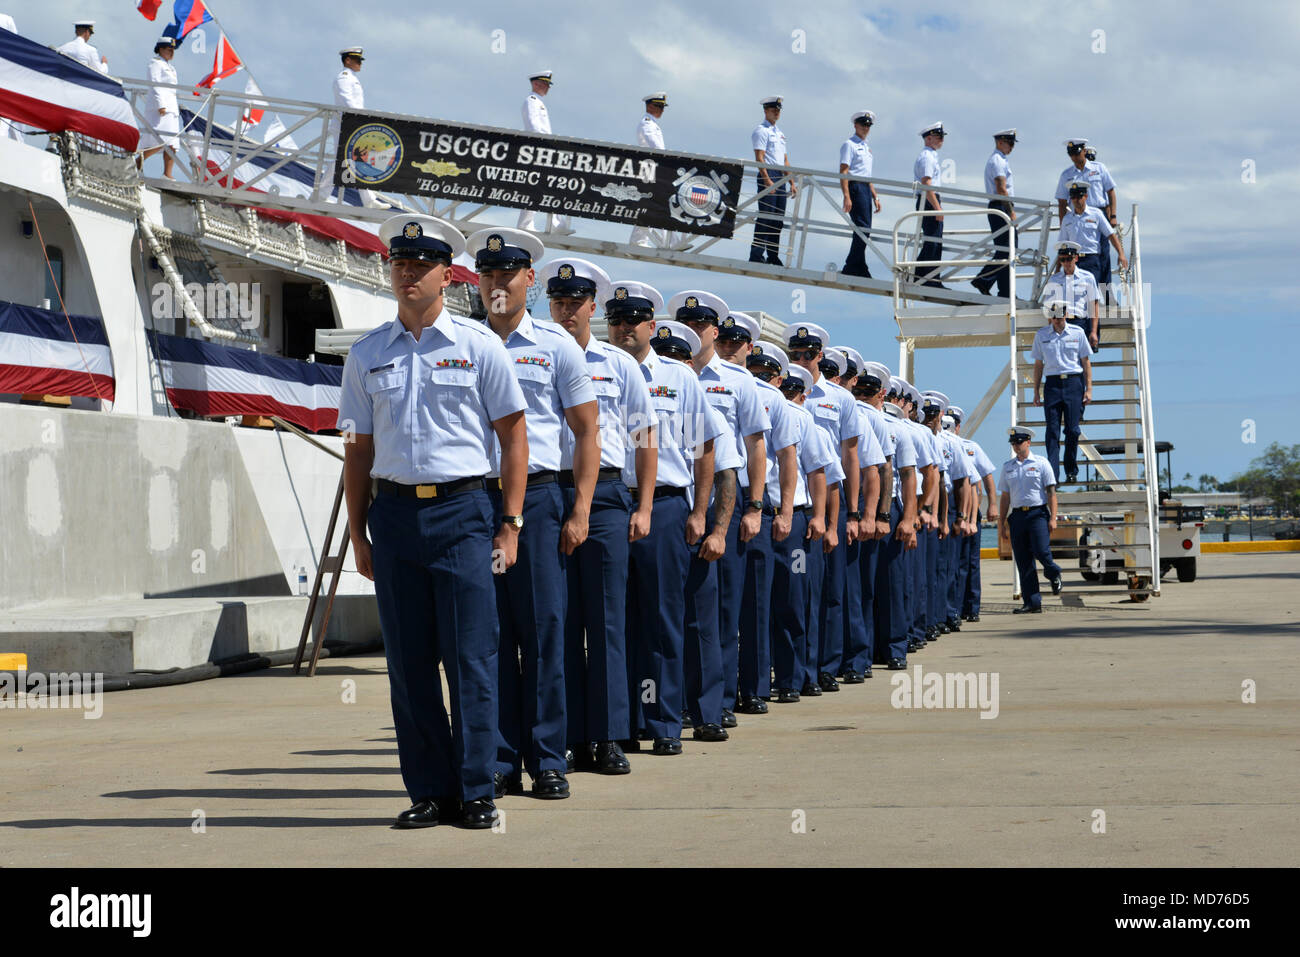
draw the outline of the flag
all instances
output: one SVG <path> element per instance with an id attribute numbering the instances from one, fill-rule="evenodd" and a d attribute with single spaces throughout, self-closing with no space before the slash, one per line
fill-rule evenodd
<path id="1" fill-rule="evenodd" d="M 191 339 L 150 332 L 149 337 L 153 351 L 158 360 L 167 397 L 173 407 L 206 416 L 243 415 L 276 415 L 312 432 L 336 427 L 342 380 L 342 367 L 263 355 L 253 351 Z"/>
<path id="2" fill-rule="evenodd" d="M 0 117 L 27 124 L 38 130 L 50 132 L 77 132 L 132 152 L 138 147 L 139 133 L 132 111 L 121 84 L 80 63 L 20 35 L 0 29 Z"/>
<path id="3" fill-rule="evenodd" d="M 158 12 L 162 4 L 163 0 L 137 0 L 137 8 L 145 18 L 151 21 L 155 20 Z"/>
<path id="4" fill-rule="evenodd" d="M 173 14 L 174 18 L 173 23 L 164 29 L 163 35 L 175 38 L 179 46 L 190 32 L 201 25 L 212 21 L 212 16 L 208 11 L 203 0 L 175 0 Z"/>
<path id="5" fill-rule="evenodd" d="M 227 38 L 223 33 L 214 58 L 213 70 L 208 76 L 198 82 L 197 87 L 212 87 L 216 82 L 237 72 L 244 66 Z"/>
<path id="6" fill-rule="evenodd" d="M 242 118 L 244 123 L 248 125 L 256 125 L 260 123 L 264 116 L 266 103 L 260 101 L 256 101 L 246 105 Z M 261 95 L 261 91 L 251 74 L 246 82 L 245 94 L 251 96 Z"/>
<path id="7" fill-rule="evenodd" d="M 34 393 L 67 396 L 101 397 L 110 401 L 114 400 L 114 378 L 108 340 L 102 320 L 87 316 L 66 316 L 48 310 L 0 301 L 0 393 Z"/>

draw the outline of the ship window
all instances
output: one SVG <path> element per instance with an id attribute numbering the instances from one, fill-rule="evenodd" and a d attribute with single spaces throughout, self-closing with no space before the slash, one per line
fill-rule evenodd
<path id="1" fill-rule="evenodd" d="M 66 301 L 67 291 L 64 282 L 64 259 L 62 250 L 55 246 L 46 246 L 46 255 L 49 261 L 49 267 L 45 271 L 45 298 L 48 302 L 51 309 L 58 309 L 61 297 Z"/>

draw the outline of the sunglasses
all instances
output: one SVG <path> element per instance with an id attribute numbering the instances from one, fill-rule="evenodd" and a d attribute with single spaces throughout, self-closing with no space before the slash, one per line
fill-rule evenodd
<path id="1" fill-rule="evenodd" d="M 1061 251 L 1059 254 L 1059 258 L 1064 259 L 1072 259 L 1077 257 L 1077 253 L 1070 251 Z"/>
<path id="2" fill-rule="evenodd" d="M 773 371 L 763 368 L 751 368 L 750 370 L 752 375 L 765 383 L 769 383 L 776 375 Z"/>
<path id="3" fill-rule="evenodd" d="M 647 321 L 650 321 L 651 317 L 639 317 L 635 315 L 615 315 L 606 318 L 606 323 L 608 327 L 617 327 L 623 325 L 635 326 Z"/>
<path id="4" fill-rule="evenodd" d="M 805 360 L 809 361 L 813 360 L 821 353 L 821 349 L 790 350 L 789 357 L 794 360 L 799 361 Z"/>

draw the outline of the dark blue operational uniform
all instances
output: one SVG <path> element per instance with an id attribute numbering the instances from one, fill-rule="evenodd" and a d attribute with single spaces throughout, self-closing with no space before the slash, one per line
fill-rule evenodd
<path id="1" fill-rule="evenodd" d="M 1084 412 L 1084 397 L 1088 387 L 1089 371 L 1084 367 L 1089 363 L 1092 350 L 1086 335 L 1079 326 L 1065 321 L 1059 330 L 1055 321 L 1038 329 L 1030 352 L 1034 360 L 1042 363 L 1042 396 L 1045 424 L 1045 446 L 1054 481 L 1059 474 L 1059 449 L 1062 419 L 1065 427 L 1065 468 L 1068 481 L 1074 481 L 1078 470 L 1077 449 Z"/>
<path id="2" fill-rule="evenodd" d="M 763 491 L 749 490 L 750 501 L 757 499 L 762 501 L 762 521 L 758 535 L 744 545 L 744 577 L 739 623 L 739 667 L 736 712 L 751 714 L 767 714 L 771 692 L 775 565 L 778 543 L 785 550 L 802 541 L 807 521 L 807 507 L 797 508 L 799 469 L 797 442 L 803 431 L 804 421 L 794 413 L 779 388 L 769 382 L 784 376 L 789 368 L 784 354 L 777 346 L 757 342 L 758 323 L 748 317 L 748 331 L 754 344 L 745 361 L 772 426 L 765 435 L 766 473 Z M 794 485 L 787 491 L 788 501 L 782 496 L 780 454 L 788 448 L 793 454 Z M 783 507 L 789 516 L 790 528 L 779 541 L 774 530 Z M 796 525 L 802 530 L 796 539 Z"/>
<path id="3" fill-rule="evenodd" d="M 939 208 L 935 205 L 942 200 L 937 190 L 941 170 L 936 148 L 926 145 L 914 163 L 914 181 L 919 184 L 928 177 L 929 185 L 920 187 L 915 206 L 917 210 Z M 944 222 L 936 216 L 923 216 L 921 220 L 921 232 L 926 237 L 917 256 L 918 261 L 938 261 L 942 259 Z M 926 286 L 943 287 L 938 280 L 939 267 L 920 267 L 916 271 L 916 281 Z M 928 125 L 919 132 L 923 138 L 934 135 L 942 141 L 946 135 L 942 122 Z"/>
<path id="4" fill-rule="evenodd" d="M 343 370 L 338 426 L 342 431 L 373 437 L 374 457 L 370 472 L 378 487 L 368 512 L 376 595 L 390 678 L 392 705 L 403 782 L 415 806 L 398 818 L 399 827 L 434 825 L 451 810 L 435 802 L 465 802 L 465 824 L 489 827 L 495 819 L 493 767 L 497 749 L 498 621 L 492 569 L 495 522 L 484 478 L 493 469 L 494 423 L 523 411 L 526 403 L 501 340 L 480 324 L 443 310 L 430 325 L 422 327 L 418 338 L 397 318 L 355 341 Z M 394 262 L 424 260 L 446 265 L 465 248 L 457 229 L 432 217 L 404 215 L 387 220 L 380 232 Z M 445 670 L 450 698 L 444 703 L 439 665 Z"/>
<path id="5" fill-rule="evenodd" d="M 630 517 L 637 506 L 623 480 L 623 467 L 653 442 L 649 397 L 635 359 L 625 352 L 591 335 L 590 318 L 551 306 L 559 326 L 570 331 L 582 352 L 599 407 L 600 465 L 591 504 L 588 537 L 568 559 L 568 600 L 565 629 L 565 675 L 567 740 L 577 766 L 608 774 L 626 774 L 632 770 L 618 742 L 631 737 L 626 625 Z M 613 290 L 603 270 L 588 261 L 570 257 L 552 261 L 536 277 L 551 299 L 608 302 Z M 567 511 L 574 507 L 572 431 L 567 431 L 560 475 Z"/>
<path id="6" fill-rule="evenodd" d="M 568 559 L 561 547 L 561 532 L 567 510 L 559 479 L 567 428 L 566 415 L 586 405 L 595 413 L 595 395 L 583 355 L 571 336 L 553 322 L 535 320 L 525 309 L 503 340 L 526 403 L 529 462 L 516 564 L 495 579 L 500 629 L 499 743 L 496 770 L 509 788 L 526 769 L 533 780 L 533 794 L 547 799 L 568 797 L 564 673 L 564 628 L 568 593 L 567 574 Z M 544 251 L 539 239 L 523 231 L 492 227 L 471 234 L 466 243 L 479 271 L 529 269 Z M 499 517 L 503 509 L 499 483 L 489 479 L 489 493 Z M 499 336 L 502 331 L 489 318 L 488 326 Z M 598 454 L 593 435 L 590 453 Z M 480 285 L 485 300 L 491 295 Z"/>
<path id="7" fill-rule="evenodd" d="M 753 262 L 763 262 L 774 265 L 782 265 L 778 255 L 784 216 L 790 192 L 789 184 L 778 170 L 760 170 L 756 172 L 755 191 L 761 194 L 769 188 L 763 179 L 764 171 L 775 185 L 766 195 L 761 195 L 757 202 L 759 214 L 755 224 L 749 260 Z M 751 149 L 763 152 L 763 162 L 775 166 L 787 164 L 786 136 L 776 124 L 766 119 L 755 128 L 751 136 Z M 781 109 L 783 99 L 778 96 L 764 97 L 760 102 L 765 111 L 770 108 Z"/>
<path id="8" fill-rule="evenodd" d="M 826 470 L 839 462 L 823 432 L 797 400 L 811 384 L 811 376 L 806 370 L 790 364 L 780 387 L 794 423 L 798 465 L 791 532 L 784 540 L 773 540 L 774 570 L 771 611 L 773 680 L 777 703 L 798 702 L 805 681 L 809 646 L 815 644 L 816 603 L 811 600 L 818 584 L 821 550 L 820 536 L 810 537 L 810 520 L 823 516 L 812 514 L 816 497 L 825 498 Z"/>
<path id="9" fill-rule="evenodd" d="M 637 729 L 653 737 L 655 754 L 681 754 L 681 720 L 685 699 L 685 631 L 687 616 L 687 581 L 693 552 L 686 542 L 687 518 L 696 506 L 694 467 L 706 444 L 724 432 L 720 420 L 713 413 L 690 365 L 661 355 L 651 348 L 639 365 L 657 421 L 658 469 L 650 534 L 631 545 L 627 612 L 629 652 L 635 652 L 636 668 L 629 670 L 641 716 Z M 680 324 L 665 321 L 655 326 L 655 339 L 662 348 L 679 348 L 688 357 L 699 348 L 698 336 Z M 661 307 L 663 299 L 646 285 L 614 282 L 616 298 L 621 285 L 629 290 L 629 298 L 644 299 L 652 292 Z M 630 460 L 624 471 L 625 482 L 636 482 L 634 466 Z M 716 609 L 712 609 L 713 629 L 716 638 Z M 720 717 L 721 691 L 719 679 L 717 702 Z M 720 649 L 717 668 L 720 678 Z"/>
<path id="10" fill-rule="evenodd" d="M 874 122 L 874 113 L 868 110 L 854 113 L 851 118 L 856 133 L 841 145 L 839 159 L 840 173 L 856 177 L 871 177 L 873 170 L 873 154 L 865 140 Z M 864 182 L 850 182 L 846 185 L 850 204 L 849 218 L 853 226 L 869 235 L 873 219 L 874 198 L 871 185 Z M 865 256 L 867 241 L 855 230 L 841 274 L 869 278 L 871 274 Z"/>
<path id="11" fill-rule="evenodd" d="M 999 492 L 1009 496 L 1009 505 L 1006 517 L 1023 603 L 1016 613 L 1041 611 L 1041 598 L 1035 561 L 1041 563 L 1055 593 L 1061 590 L 1061 570 L 1051 556 L 1049 520 L 1055 515 L 1050 500 L 1054 498 L 1055 479 L 1050 464 L 1042 457 L 1028 451 L 1033 432 L 1021 427 L 1013 427 L 1009 432 L 1013 448 L 1017 449 L 1017 455 L 1005 463 L 1001 470 Z M 1022 447 L 1025 454 L 1023 459 L 1018 452 Z"/>

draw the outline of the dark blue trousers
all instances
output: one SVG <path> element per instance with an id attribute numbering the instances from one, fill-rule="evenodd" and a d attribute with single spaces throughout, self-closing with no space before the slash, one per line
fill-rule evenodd
<path id="1" fill-rule="evenodd" d="M 685 497 L 669 496 L 655 499 L 649 535 L 630 545 L 626 631 L 629 661 L 636 665 L 629 668 L 629 689 L 636 730 L 644 730 L 657 738 L 680 738 L 684 693 L 683 651 L 686 614 L 686 584 L 691 555 L 685 540 L 685 524 L 690 509 Z"/>
<path id="2" fill-rule="evenodd" d="M 568 601 L 565 630 L 565 671 L 567 743 L 573 750 L 586 743 L 625 739 L 631 736 L 626 631 L 626 608 L 629 555 L 628 526 L 633 503 L 627 487 L 618 480 L 597 482 L 593 495 L 588 538 L 568 559 Z M 565 488 L 566 513 L 572 510 L 575 492 Z"/>
<path id="3" fill-rule="evenodd" d="M 921 232 L 928 239 L 922 243 L 917 259 L 919 261 L 938 261 L 942 259 L 944 222 L 933 216 L 922 217 Z M 916 272 L 916 281 L 921 282 L 938 282 L 939 267 L 919 267 Z M 920 211 L 922 199 L 928 194 L 922 193 L 916 200 L 916 209 Z"/>
<path id="4" fill-rule="evenodd" d="M 1100 289 L 1102 281 L 1101 274 L 1101 253 L 1091 253 L 1084 255 L 1080 255 L 1077 261 L 1076 268 L 1084 270 L 1092 274 L 1096 280 Z"/>
<path id="5" fill-rule="evenodd" d="M 1060 432 L 1063 418 L 1065 429 L 1065 469 L 1067 474 L 1077 471 L 1077 450 L 1084 410 L 1083 400 L 1084 386 L 1082 373 L 1062 379 L 1058 376 L 1045 376 L 1043 384 L 1043 404 L 1045 420 L 1045 450 L 1053 472 L 1053 477 L 1060 481 L 1059 463 Z"/>
<path id="6" fill-rule="evenodd" d="M 968 568 L 968 549 L 971 541 L 978 541 L 978 532 L 975 536 L 950 537 L 950 570 L 946 621 L 960 621 L 962 597 L 964 593 Z"/>
<path id="7" fill-rule="evenodd" d="M 873 204 L 869 184 L 853 182 L 848 187 L 851 206 L 849 217 L 853 225 L 865 231 L 869 230 L 872 224 Z M 869 276 L 869 268 L 865 258 L 866 241 L 855 233 L 852 238 L 849 251 L 842 270 L 845 274 Z"/>
<path id="8" fill-rule="evenodd" d="M 909 560 L 902 544 L 893 534 L 902 520 L 902 504 L 895 498 L 891 503 L 891 535 L 881 541 L 877 567 L 875 617 L 877 639 L 874 648 L 876 662 L 883 664 L 894 658 L 906 659 L 909 627 L 907 615 L 907 591 Z"/>
<path id="9" fill-rule="evenodd" d="M 692 547 L 685 589 L 686 597 L 683 661 L 685 684 L 685 708 L 698 726 L 702 723 L 721 724 L 724 680 L 719 633 L 719 595 L 717 562 L 698 558 L 698 544 Z"/>
<path id="10" fill-rule="evenodd" d="M 1041 605 L 1041 597 L 1035 561 L 1040 562 L 1050 581 L 1061 576 L 1061 570 L 1052 558 L 1050 548 L 1049 509 L 1045 504 L 1025 511 L 1014 507 L 1009 518 L 1009 530 L 1013 553 L 1018 573 L 1023 604 L 1036 607 Z"/>
<path id="11" fill-rule="evenodd" d="M 497 771 L 512 777 L 523 767 L 533 777 L 546 770 L 564 771 L 566 742 L 564 632 L 568 587 L 566 578 L 567 558 L 560 549 L 560 531 L 565 511 L 561 486 L 553 483 L 527 487 L 524 498 L 524 526 L 519 534 L 517 562 L 502 575 L 495 576 L 497 609 L 500 622 Z M 499 527 L 502 504 L 500 493 L 490 491 L 496 523 Z"/>
<path id="12" fill-rule="evenodd" d="M 921 609 L 923 634 L 937 623 L 931 618 L 937 607 L 935 603 L 936 592 L 941 591 L 938 578 L 940 545 L 937 528 L 925 532 L 926 541 L 924 565 L 921 572 L 925 582 L 924 593 Z"/>
<path id="13" fill-rule="evenodd" d="M 981 282 L 996 283 L 996 296 L 1007 299 L 1010 294 L 1010 269 L 1009 264 L 1012 238 L 1014 226 L 1009 229 L 1002 217 L 990 214 L 986 217 L 993 237 L 994 254 L 993 258 L 1003 264 L 994 263 L 985 266 L 975 280 Z M 1011 204 L 996 200 L 990 200 L 987 205 L 991 209 L 997 209 L 1010 213 Z"/>
<path id="14" fill-rule="evenodd" d="M 853 662 L 870 661 L 866 653 L 869 646 L 868 627 L 863 608 L 861 559 L 863 543 L 855 542 L 850 545 L 842 540 L 841 547 L 844 551 L 845 571 L 845 586 L 843 594 L 843 630 L 841 659 L 832 668 L 826 669 L 835 675 L 850 669 L 861 670 L 861 664 L 855 666 Z"/>
<path id="15" fill-rule="evenodd" d="M 738 653 L 738 695 L 768 699 L 771 693 L 771 677 L 772 611 L 775 605 L 774 579 L 775 571 L 775 546 L 771 533 L 773 516 L 763 513 L 760 532 L 749 542 L 744 544 L 743 587 L 740 592 L 743 596 L 740 607 Z M 737 593 L 728 587 L 722 587 L 720 606 L 725 608 Z M 724 698 L 724 707 L 734 708 L 735 694 L 730 699 Z M 724 669 L 728 665 L 724 654 Z M 794 537 L 793 530 L 787 540 Z"/>
<path id="16" fill-rule="evenodd" d="M 935 556 L 934 564 L 935 572 L 931 580 L 928 622 L 931 627 L 936 627 L 947 618 L 947 604 L 951 571 L 950 546 L 953 537 L 949 534 L 940 539 L 936 529 L 933 541 Z"/>
<path id="17" fill-rule="evenodd" d="M 923 641 L 925 636 L 928 611 L 928 580 L 927 576 L 929 547 L 929 532 L 924 527 L 916 532 L 917 548 L 905 554 L 910 558 L 911 564 L 908 585 L 910 637 L 913 641 Z"/>
<path id="18" fill-rule="evenodd" d="M 846 535 L 848 503 L 845 499 L 845 485 L 840 483 L 840 506 L 837 524 L 838 545 L 829 553 L 825 554 L 818 634 L 819 646 L 815 646 L 812 661 L 813 672 L 811 680 L 816 681 L 818 672 L 836 673 L 840 668 L 844 647 L 847 577 L 847 548 Z"/>
<path id="19" fill-rule="evenodd" d="M 862 673 L 870 671 L 874 655 L 875 637 L 878 633 L 876 627 L 875 603 L 877 590 L 879 556 L 884 544 L 883 540 L 872 540 L 859 543 L 858 575 L 860 599 L 859 605 L 863 624 L 863 641 L 850 657 L 846 648 L 846 668 Z"/>
<path id="20" fill-rule="evenodd" d="M 806 646 L 808 626 L 808 555 L 813 545 L 821 546 L 806 540 L 808 516 L 806 510 L 796 509 L 793 514 L 790 533 L 783 541 L 772 541 L 773 569 L 771 593 L 771 658 L 776 688 L 798 691 L 803 685 L 803 650 Z"/>
<path id="21" fill-rule="evenodd" d="M 978 615 L 980 610 L 981 580 L 981 553 L 980 535 L 975 535 L 971 541 L 970 547 L 966 551 L 966 572 L 965 585 L 961 601 L 961 610 L 963 615 Z M 982 512 L 977 512 L 977 521 L 982 523 L 983 517 Z"/>
<path id="22" fill-rule="evenodd" d="M 745 494 L 738 494 L 738 499 L 728 528 L 726 553 L 714 563 L 717 567 L 717 590 L 721 599 L 717 604 L 717 611 L 723 684 L 723 709 L 734 710 L 739 679 L 740 621 L 743 603 L 735 600 L 744 593 L 746 572 L 747 552 L 752 543 L 740 543 L 739 538 L 740 521 Z"/>
<path id="23" fill-rule="evenodd" d="M 773 192 L 757 200 L 759 215 L 755 223 L 753 240 L 749 257 L 751 261 L 773 262 L 777 260 L 784 215 L 787 207 L 789 183 L 782 182 Z M 760 177 L 756 177 L 756 191 L 761 192 L 766 188 Z M 769 175 L 776 181 L 777 175 L 774 171 L 769 171 Z"/>
<path id="24" fill-rule="evenodd" d="M 803 546 L 806 550 L 807 559 L 806 564 L 808 580 L 807 599 L 807 626 L 806 640 L 801 652 L 801 660 L 803 668 L 803 684 L 816 683 L 819 667 L 820 636 L 824 623 L 822 605 L 824 598 L 827 561 L 828 557 L 823 550 L 823 539 L 815 541 L 807 540 Z"/>
<path id="25" fill-rule="evenodd" d="M 491 799 L 497 743 L 498 625 L 491 561 L 493 528 L 491 504 L 485 491 L 468 491 L 444 499 L 422 500 L 379 495 L 368 511 L 377 602 L 390 679 L 390 693 L 403 783 L 413 803 L 430 798 L 468 800 Z M 443 700 L 440 664 L 446 674 L 449 697 Z"/>

